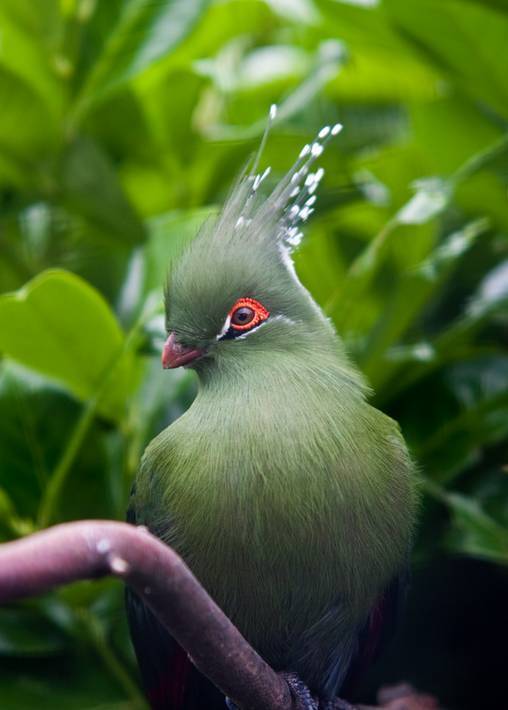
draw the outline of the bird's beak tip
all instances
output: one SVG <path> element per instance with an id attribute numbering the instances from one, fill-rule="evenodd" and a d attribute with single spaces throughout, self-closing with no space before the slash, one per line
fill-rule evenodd
<path id="1" fill-rule="evenodd" d="M 196 348 L 183 346 L 177 341 L 175 333 L 171 331 L 164 345 L 161 358 L 162 366 L 165 369 L 171 369 L 183 366 L 188 365 L 199 357 L 204 354 L 204 350 Z"/>

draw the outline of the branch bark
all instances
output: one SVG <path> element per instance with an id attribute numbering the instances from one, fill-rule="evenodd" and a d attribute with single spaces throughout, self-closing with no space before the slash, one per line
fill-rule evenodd
<path id="1" fill-rule="evenodd" d="M 111 521 L 84 521 L 64 524 L 0 546 L 0 603 L 38 595 L 55 587 L 75 581 L 114 575 L 132 587 L 190 656 L 196 667 L 243 710 L 301 710 L 284 678 L 276 673 L 254 650 L 211 598 L 178 555 L 144 528 Z M 405 707 L 418 710 L 437 706 L 427 704 L 411 705 L 406 702 Z M 382 706 L 395 710 L 400 696 Z M 403 697 L 418 697 L 408 690 Z"/>

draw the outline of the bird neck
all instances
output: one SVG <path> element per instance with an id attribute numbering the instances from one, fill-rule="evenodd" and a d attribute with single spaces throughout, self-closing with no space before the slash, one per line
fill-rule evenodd
<path id="1" fill-rule="evenodd" d="M 296 332 L 294 338 L 284 344 L 271 342 L 265 348 L 263 344 L 243 349 L 241 353 L 230 351 L 216 360 L 209 366 L 198 369 L 199 382 L 198 399 L 216 399 L 224 403 L 226 399 L 229 405 L 236 408 L 237 403 L 244 410 L 249 400 L 265 398 L 267 402 L 274 402 L 277 398 L 283 400 L 291 392 L 298 392 L 301 398 L 315 399 L 318 391 L 339 390 L 342 398 L 364 399 L 368 388 L 361 374 L 350 361 L 340 340 L 335 334 L 325 331 L 318 335 L 314 332 Z"/>

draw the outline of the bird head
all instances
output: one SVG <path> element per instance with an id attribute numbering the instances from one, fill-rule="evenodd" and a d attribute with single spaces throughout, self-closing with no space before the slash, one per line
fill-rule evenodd
<path id="1" fill-rule="evenodd" d="M 165 293 L 167 339 L 161 356 L 164 368 L 184 366 L 202 370 L 262 351 L 272 353 L 289 350 L 297 342 L 310 337 L 319 330 L 330 333 L 331 327 L 309 294 L 299 281 L 294 270 L 291 253 L 301 240 L 300 227 L 313 210 L 316 189 L 324 172 L 322 168 L 311 173 L 311 167 L 329 140 L 341 130 L 340 124 L 321 129 L 314 141 L 303 148 L 295 164 L 268 195 L 262 195 L 262 185 L 270 169 L 257 173 L 257 165 L 268 132 L 269 122 L 253 168 L 240 177 L 221 213 L 216 219 L 205 224 L 171 269 Z M 269 115 L 274 119 L 275 111 L 273 106 Z"/>

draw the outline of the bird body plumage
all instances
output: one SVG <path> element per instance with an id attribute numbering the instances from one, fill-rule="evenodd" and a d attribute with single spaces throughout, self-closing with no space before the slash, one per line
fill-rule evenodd
<path id="1" fill-rule="evenodd" d="M 167 291 L 167 326 L 185 346 L 200 348 L 205 354 L 192 364 L 199 376 L 199 392 L 189 409 L 150 443 L 144 455 L 131 504 L 138 524 L 144 524 L 179 552 L 213 598 L 266 660 L 278 670 L 295 671 L 314 692 L 328 698 L 339 691 L 357 650 L 360 636 L 378 600 L 405 566 L 413 527 L 416 499 L 413 465 L 396 423 L 367 403 L 368 388 L 349 358 L 333 327 L 296 277 L 288 246 L 277 236 L 288 213 L 288 193 L 276 192 L 241 221 L 252 185 L 245 177 L 235 190 L 218 220 L 204 228 L 182 255 L 171 274 Z M 237 337 L 224 338 L 225 317 L 239 297 L 259 300 L 271 315 L 263 324 Z"/>

